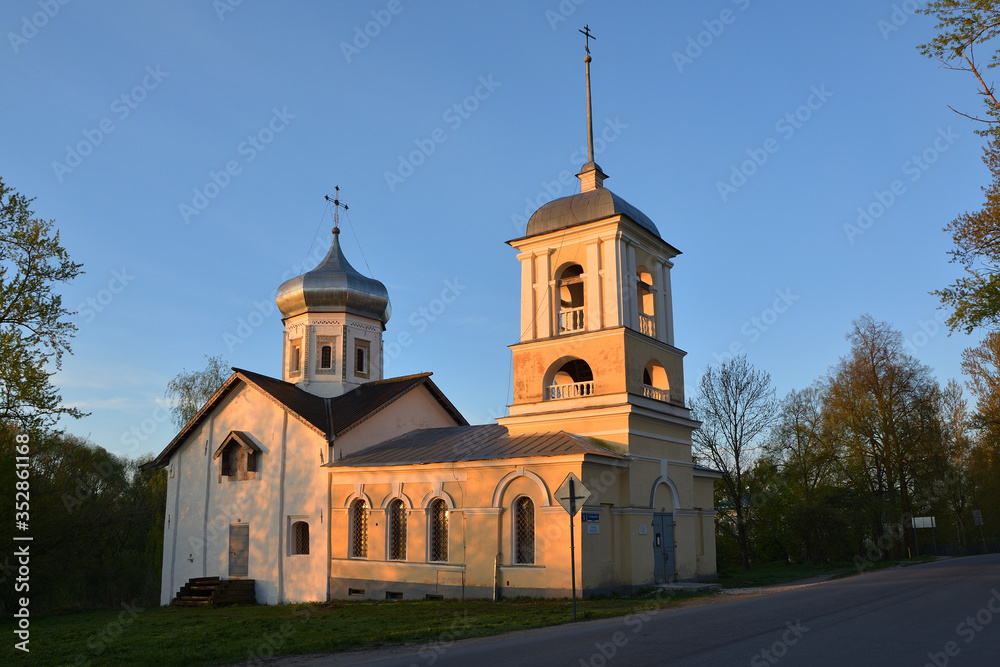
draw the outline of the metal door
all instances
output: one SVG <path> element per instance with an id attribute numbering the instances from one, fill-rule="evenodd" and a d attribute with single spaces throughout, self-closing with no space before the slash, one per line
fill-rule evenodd
<path id="1" fill-rule="evenodd" d="M 230 524 L 229 549 L 229 577 L 248 577 L 249 538 L 249 524 Z"/>
<path id="2" fill-rule="evenodd" d="M 656 583 L 663 583 L 673 581 L 676 575 L 675 560 L 674 531 L 674 521 L 671 513 L 654 513 L 653 518 L 654 577 Z"/>

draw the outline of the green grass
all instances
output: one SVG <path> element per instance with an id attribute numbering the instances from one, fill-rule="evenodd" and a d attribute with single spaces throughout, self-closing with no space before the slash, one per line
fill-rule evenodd
<path id="1" fill-rule="evenodd" d="M 771 585 L 785 583 L 796 580 L 809 578 L 821 575 L 830 575 L 856 570 L 852 562 L 824 563 L 820 564 L 800 563 L 787 563 L 779 561 L 766 563 L 753 564 L 750 571 L 745 571 L 740 568 L 722 568 L 719 572 L 719 583 L 725 588 L 739 588 Z"/>
<path id="2" fill-rule="evenodd" d="M 423 651 L 432 651 L 454 640 L 571 622 L 571 603 L 567 600 L 513 600 L 500 602 L 447 600 L 443 601 L 352 602 L 216 608 L 154 607 L 131 614 L 122 611 L 104 610 L 62 615 L 44 614 L 31 618 L 30 656 L 13 649 L 11 640 L 3 664 L 58 665 L 117 665 L 148 664 L 164 667 L 175 665 L 215 665 L 258 659 L 275 655 L 320 653 L 404 643 L 425 644 Z M 662 592 L 642 597 L 608 597 L 578 601 L 578 620 L 603 618 L 669 606 L 699 595 L 690 593 Z M 8 615 L 0 625 L 4 635 L 12 638 L 13 626 Z"/>
<path id="3" fill-rule="evenodd" d="M 861 569 L 855 562 L 833 562 L 816 564 L 804 563 L 786 563 L 782 561 L 754 564 L 749 572 L 738 568 L 722 568 L 719 572 L 719 583 L 725 588 L 740 588 L 773 585 L 830 574 L 835 579 L 841 578 L 898 565 L 914 565 L 934 560 L 932 556 L 922 556 L 918 558 L 862 563 Z"/>
<path id="4" fill-rule="evenodd" d="M 152 607 L 134 610 L 102 610 L 73 613 L 50 613 L 31 616 L 30 655 L 13 649 L 13 619 L 7 614 L 0 622 L 0 630 L 8 639 L 3 665 L 117 665 L 150 664 L 159 667 L 190 665 L 215 665 L 258 660 L 270 656 L 334 652 L 387 645 L 412 644 L 420 646 L 428 660 L 452 641 L 571 622 L 571 603 L 567 600 L 516 599 L 500 601 L 359 601 L 288 605 L 215 608 Z M 732 568 L 720 570 L 719 583 L 728 588 L 778 584 L 825 574 L 848 576 L 858 571 L 854 563 L 796 564 L 779 563 L 755 564 L 750 572 Z M 651 591 L 630 597 L 597 597 L 578 601 L 578 620 L 598 619 L 662 608 L 711 593 L 701 592 Z M 930 557 L 872 564 L 870 569 L 926 562 Z"/>

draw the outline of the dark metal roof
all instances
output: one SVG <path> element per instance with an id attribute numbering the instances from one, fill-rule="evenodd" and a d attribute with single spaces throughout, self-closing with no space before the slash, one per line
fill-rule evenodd
<path id="1" fill-rule="evenodd" d="M 558 456 L 576 454 L 594 454 L 618 458 L 623 456 L 586 438 L 561 431 L 511 436 L 506 427 L 499 425 L 478 425 L 428 429 L 419 429 L 329 463 L 327 467 L 359 467 L 404 465 L 513 458 Z"/>
<path id="2" fill-rule="evenodd" d="M 452 418 L 459 424 L 468 425 L 467 421 L 432 381 L 429 373 L 425 373 L 376 381 L 364 384 L 338 397 L 326 398 L 314 395 L 288 382 L 242 369 L 233 368 L 234 373 L 154 460 L 143 467 L 165 467 L 171 454 L 212 410 L 220 400 L 242 382 L 254 387 L 267 395 L 296 418 L 330 441 L 348 431 L 418 386 L 424 386 Z M 249 435 L 244 434 L 248 442 L 254 442 Z M 232 434 L 243 433 L 233 430 Z"/>
<path id="3" fill-rule="evenodd" d="M 659 238 L 661 237 L 654 223 L 641 211 L 606 188 L 601 187 L 590 191 L 560 198 L 547 203 L 541 207 L 532 215 L 527 224 L 526 237 L 529 237 L 568 228 L 603 219 L 618 214 L 624 215 Z"/>
<path id="4" fill-rule="evenodd" d="M 257 373 L 233 367 L 233 370 L 251 384 L 264 392 L 304 421 L 318 432 L 326 436 L 330 436 L 329 421 L 324 398 L 312 394 L 291 383 Z"/>

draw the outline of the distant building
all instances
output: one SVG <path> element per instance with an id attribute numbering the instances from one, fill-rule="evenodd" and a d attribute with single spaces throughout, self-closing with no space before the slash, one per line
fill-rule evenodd
<path id="1" fill-rule="evenodd" d="M 494 425 L 470 426 L 427 374 L 382 379 L 383 332 L 391 314 L 385 285 L 356 271 L 343 255 L 336 228 L 330 251 L 318 267 L 279 286 L 276 300 L 284 321 L 281 380 L 238 369 L 151 464 L 168 470 L 161 601 L 166 604 L 191 577 L 253 578 L 258 602 L 271 603 L 356 598 L 492 597 L 496 595 L 569 596 L 571 586 L 569 518 L 555 491 L 571 472 L 591 491 L 575 523 L 577 587 L 585 595 L 632 590 L 660 582 L 716 578 L 713 484 L 719 473 L 691 463 L 691 434 L 697 427 L 684 403 L 683 354 L 674 344 L 670 273 L 679 251 L 665 242 L 648 216 L 607 189 L 592 155 L 580 172 L 581 193 L 547 203 L 531 216 L 524 237 L 510 241 L 521 264 L 521 340 L 512 346 L 514 395 L 509 414 Z"/>

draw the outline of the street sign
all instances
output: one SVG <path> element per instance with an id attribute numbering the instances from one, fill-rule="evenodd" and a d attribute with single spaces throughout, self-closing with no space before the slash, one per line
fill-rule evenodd
<path id="1" fill-rule="evenodd" d="M 583 512 L 581 516 L 584 523 L 599 523 L 600 519 L 600 512 Z"/>
<path id="2" fill-rule="evenodd" d="M 974 525 L 978 526 L 982 526 L 984 523 L 981 510 L 973 510 L 972 513 L 974 521 Z"/>
<path id="3" fill-rule="evenodd" d="M 586 488 L 582 482 L 575 474 L 570 472 L 560 486 L 556 489 L 556 499 L 572 517 L 582 508 L 583 504 L 591 495 L 590 491 Z M 571 494 L 570 489 L 571 483 L 573 487 L 573 493 Z"/>
<path id="4" fill-rule="evenodd" d="M 570 523 L 570 549 L 573 620 L 576 621 L 576 573 L 574 533 L 574 517 L 581 508 L 583 504 L 591 495 L 590 491 L 584 486 L 582 482 L 574 473 L 570 472 L 556 491 L 557 501 L 562 505 L 569 515 Z M 599 526 L 593 526 L 599 530 Z"/>
<path id="5" fill-rule="evenodd" d="M 935 517 L 913 517 L 913 528 L 935 528 L 936 524 Z"/>

